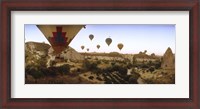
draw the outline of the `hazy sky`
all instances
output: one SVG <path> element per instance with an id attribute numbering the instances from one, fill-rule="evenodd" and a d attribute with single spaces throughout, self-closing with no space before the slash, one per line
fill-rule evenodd
<path id="1" fill-rule="evenodd" d="M 141 51 L 147 50 L 147 54 L 155 53 L 155 54 L 159 55 L 163 55 L 167 48 L 169 47 L 171 48 L 173 53 L 175 53 L 175 38 L 176 36 L 175 25 L 164 24 L 164 25 L 153 24 L 153 25 L 147 24 L 149 25 L 132 24 L 128 25 L 116 24 L 99 24 L 95 25 L 91 24 L 90 25 L 86 25 L 86 28 L 81 29 L 69 45 L 77 51 L 82 52 L 86 52 L 86 49 L 89 48 L 89 52 L 114 52 L 127 53 L 131 53 L 135 54 L 140 52 Z M 42 33 L 36 26 L 37 25 L 31 25 L 27 24 L 29 25 L 25 25 L 25 36 L 26 42 L 31 41 L 40 42 L 44 42 L 49 43 Z M 112 42 L 109 47 L 104 40 L 109 37 L 112 39 Z M 124 46 L 121 51 L 118 49 L 117 44 L 122 42 Z M 94 35 L 92 42 L 89 38 L 90 33 Z M 84 50 L 81 49 L 81 45 L 82 45 L 86 46 Z M 96 46 L 98 44 L 101 46 L 98 50 Z"/>

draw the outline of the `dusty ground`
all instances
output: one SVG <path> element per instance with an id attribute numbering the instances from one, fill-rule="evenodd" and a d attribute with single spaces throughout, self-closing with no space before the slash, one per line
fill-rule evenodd
<path id="1" fill-rule="evenodd" d="M 38 84 L 36 83 L 43 84 L 90 84 L 91 82 L 86 79 L 82 78 L 78 76 L 75 76 L 65 75 L 63 76 L 49 77 L 45 77 L 37 80 L 37 82 L 32 76 L 28 76 L 28 78 L 26 80 L 26 84 Z"/>
<path id="2" fill-rule="evenodd" d="M 174 84 L 175 82 L 175 70 L 173 69 L 167 69 L 169 70 L 163 69 L 156 69 L 156 70 L 152 72 L 148 72 L 147 70 L 138 69 L 136 72 L 140 74 L 140 78 L 138 80 L 139 83 L 144 84 L 144 83 L 151 84 L 149 83 L 156 84 Z"/>
<path id="3" fill-rule="evenodd" d="M 99 77 L 103 79 L 104 78 L 100 75 L 101 76 L 96 76 L 98 75 L 91 73 L 93 72 L 85 72 L 87 73 L 83 73 L 79 75 L 80 77 L 86 80 L 92 82 L 90 83 L 99 84 L 103 84 L 104 82 L 105 81 L 101 81 L 96 78 Z M 95 77 L 92 79 L 92 80 L 88 78 L 91 76 Z"/>

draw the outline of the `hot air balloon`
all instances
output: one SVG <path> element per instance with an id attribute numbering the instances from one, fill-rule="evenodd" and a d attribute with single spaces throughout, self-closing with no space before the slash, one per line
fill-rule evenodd
<path id="1" fill-rule="evenodd" d="M 95 37 L 94 36 L 93 34 L 90 34 L 89 37 L 91 41 L 93 41 L 91 40 Z"/>
<path id="2" fill-rule="evenodd" d="M 104 41 L 106 42 L 108 46 L 112 43 L 112 39 L 110 38 L 108 38 Z"/>
<path id="3" fill-rule="evenodd" d="M 60 53 L 66 48 L 67 48 L 70 43 L 77 34 L 85 25 L 37 25 L 37 26 L 39 29 L 47 39 L 51 45 L 53 49 L 55 54 L 59 54 Z"/>
<path id="4" fill-rule="evenodd" d="M 100 47 L 100 45 L 97 45 L 98 50 Z"/>
<path id="5" fill-rule="evenodd" d="M 123 48 L 123 44 L 121 43 L 120 43 L 117 45 L 120 50 Z"/>
<path id="6" fill-rule="evenodd" d="M 83 44 L 81 47 L 82 51 L 84 48 Z"/>
<path id="7" fill-rule="evenodd" d="M 87 48 L 87 51 L 89 51 L 89 48 Z"/>

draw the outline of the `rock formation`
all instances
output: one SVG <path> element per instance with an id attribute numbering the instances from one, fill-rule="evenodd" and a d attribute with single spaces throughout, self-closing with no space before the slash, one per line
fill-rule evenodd
<path id="1" fill-rule="evenodd" d="M 59 54 L 55 54 L 53 53 L 53 49 L 54 48 L 50 47 L 48 53 L 49 58 L 48 59 L 47 63 L 47 67 L 50 67 L 52 62 L 53 62 L 53 61 L 57 63 L 58 62 L 73 62 L 80 61 L 84 60 L 84 56 L 83 56 L 72 48 L 70 47 L 67 48 Z"/>
<path id="2" fill-rule="evenodd" d="M 166 69 L 175 69 L 175 58 L 173 53 L 172 52 L 171 48 L 169 46 L 168 48 L 164 54 L 162 58 L 161 68 Z"/>
<path id="3" fill-rule="evenodd" d="M 55 55 L 52 48 L 49 44 L 36 42 L 26 42 L 25 45 L 25 63 L 27 67 L 27 65 L 34 66 L 39 66 L 50 67 L 53 61 L 55 62 L 53 63 L 66 62 L 75 62 L 79 61 L 84 60 L 84 57 L 72 48 L 70 47 L 66 48 L 64 51 L 59 54 Z"/>
<path id="4" fill-rule="evenodd" d="M 48 50 L 50 47 L 50 45 L 45 43 L 33 42 L 26 42 L 25 45 L 25 65 L 28 66 L 41 66 L 41 64 L 42 64 L 46 65 L 43 63 L 47 63 L 44 61 L 46 61 L 48 54 Z"/>

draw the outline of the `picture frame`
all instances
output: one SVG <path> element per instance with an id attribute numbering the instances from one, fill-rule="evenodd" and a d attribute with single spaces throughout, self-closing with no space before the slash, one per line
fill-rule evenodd
<path id="1" fill-rule="evenodd" d="M 89 109 L 98 108 L 113 108 L 122 109 L 126 108 L 143 109 L 163 109 L 161 108 L 170 109 L 200 109 L 200 93 L 199 95 L 200 87 L 199 62 L 199 4 L 199 0 L 170 0 L 166 1 L 162 0 L 115 0 L 117 1 L 109 0 L 96 1 L 88 0 L 83 1 L 81 0 L 61 0 L 57 1 L 53 0 L 49 1 L 45 0 L 37 0 L 33 1 L 29 0 L 6 0 L 1 2 L 1 27 L 0 31 L 1 39 L 1 44 L 0 48 L 1 52 L 0 58 L 1 62 L 0 72 L 1 76 L 0 83 L 0 104 L 1 108 L 65 108 L 91 108 Z M 12 39 L 11 30 L 11 11 L 189 11 L 189 60 L 189 75 L 190 73 L 189 82 L 189 98 L 11 98 L 11 70 L 12 66 L 11 59 L 11 37 Z"/>

